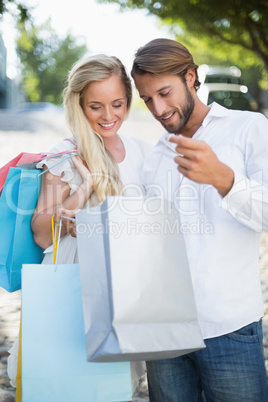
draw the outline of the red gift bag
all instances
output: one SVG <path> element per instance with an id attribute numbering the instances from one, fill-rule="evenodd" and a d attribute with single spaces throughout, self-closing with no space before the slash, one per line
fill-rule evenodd
<path id="1" fill-rule="evenodd" d="M 38 162 L 45 158 L 47 154 L 41 153 L 33 154 L 35 153 L 29 153 L 21 152 L 20 154 L 10 161 L 0 169 L 0 194 L 5 184 L 5 183 L 9 170 L 10 167 L 15 167 L 18 165 L 20 165 L 28 163 Z"/>
<path id="2" fill-rule="evenodd" d="M 74 149 L 69 150 L 58 153 L 52 154 L 54 153 L 32 153 L 22 152 L 14 158 L 1 168 L 0 169 L 0 196 L 4 186 L 9 170 L 10 167 L 14 167 L 28 164 L 35 164 L 46 158 L 46 159 L 50 157 L 60 156 L 64 154 L 73 153 L 77 151 L 77 150 L 76 146 Z M 71 139 L 67 138 L 66 137 L 65 141 L 69 141 L 75 145 L 77 144 Z M 29 168 L 35 168 L 35 166 L 33 165 L 34 166 L 29 166 Z"/>

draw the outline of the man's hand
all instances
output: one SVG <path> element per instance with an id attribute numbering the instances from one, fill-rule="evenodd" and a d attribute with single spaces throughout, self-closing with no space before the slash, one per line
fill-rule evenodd
<path id="1" fill-rule="evenodd" d="M 210 146 L 203 141 L 187 138 L 182 135 L 174 136 L 169 139 L 170 142 L 177 144 L 175 150 L 179 155 L 174 158 L 175 163 L 177 163 L 179 172 L 189 179 L 198 183 L 209 184 L 216 188 L 219 193 L 224 197 L 231 189 L 234 181 L 234 174 L 233 170 L 219 160 L 217 156 L 213 151 Z"/>

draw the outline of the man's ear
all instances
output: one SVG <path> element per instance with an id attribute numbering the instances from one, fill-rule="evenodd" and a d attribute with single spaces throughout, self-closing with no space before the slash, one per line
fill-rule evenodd
<path id="1" fill-rule="evenodd" d="M 185 76 L 185 79 L 187 83 L 190 88 L 194 87 L 196 78 L 196 73 L 194 68 L 192 69 L 188 69 L 188 70 Z"/>

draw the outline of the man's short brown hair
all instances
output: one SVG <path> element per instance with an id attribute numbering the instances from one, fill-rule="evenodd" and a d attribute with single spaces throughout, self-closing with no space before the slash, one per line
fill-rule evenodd
<path id="1" fill-rule="evenodd" d="M 149 42 L 144 46 L 138 49 L 136 53 L 131 72 L 132 78 L 136 75 L 152 74 L 156 76 L 165 75 L 176 75 L 184 79 L 186 74 L 189 69 L 195 69 L 196 74 L 195 89 L 199 88 L 200 84 L 197 71 L 198 66 L 194 62 L 192 56 L 186 47 L 177 41 L 163 38 L 159 38 Z"/>

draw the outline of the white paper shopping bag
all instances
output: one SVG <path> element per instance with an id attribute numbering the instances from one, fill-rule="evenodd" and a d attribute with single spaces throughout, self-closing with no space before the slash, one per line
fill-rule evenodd
<path id="1" fill-rule="evenodd" d="M 71 264 L 43 265 L 24 265 L 22 271 L 22 402 L 94 402 L 129 401 L 132 397 L 130 364 L 126 362 L 114 363 L 91 363 L 87 362 L 83 320 L 79 269 L 77 264 Z"/>
<path id="2" fill-rule="evenodd" d="M 102 205 L 76 213 L 79 263 L 88 361 L 131 361 L 157 359 L 175 357 L 204 347 L 203 341 L 197 318 L 197 314 L 192 285 L 183 236 L 180 231 L 179 215 L 173 204 L 158 198 L 146 198 L 109 197 Z"/>

